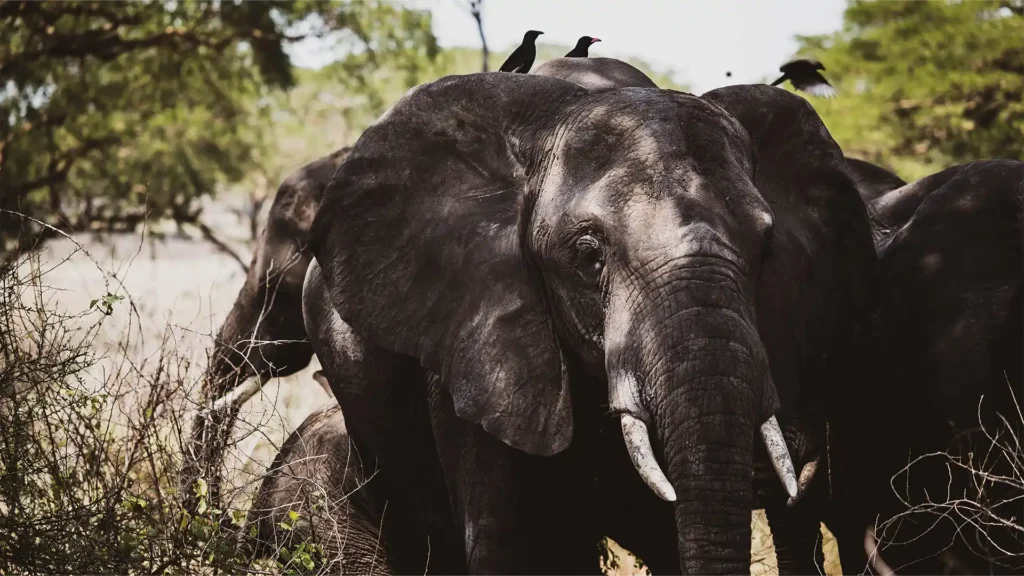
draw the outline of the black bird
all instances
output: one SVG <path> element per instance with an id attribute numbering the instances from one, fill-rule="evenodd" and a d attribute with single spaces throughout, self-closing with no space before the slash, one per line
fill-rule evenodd
<path id="1" fill-rule="evenodd" d="M 800 59 L 786 63 L 779 68 L 783 75 L 770 85 L 777 86 L 788 79 L 796 90 L 804 91 L 816 96 L 830 98 L 836 96 L 836 90 L 817 70 L 825 70 L 824 66 L 816 60 Z"/>
<path id="2" fill-rule="evenodd" d="M 533 30 L 525 32 L 522 44 L 513 51 L 505 62 L 500 67 L 498 71 L 520 73 L 524 74 L 528 73 L 535 59 L 536 54 L 535 39 L 544 32 Z"/>
<path id="3" fill-rule="evenodd" d="M 579 39 L 575 47 L 564 56 L 567 57 L 580 57 L 584 58 L 588 57 L 588 48 L 594 43 L 602 41 L 598 38 L 593 38 L 589 36 L 581 36 Z"/>

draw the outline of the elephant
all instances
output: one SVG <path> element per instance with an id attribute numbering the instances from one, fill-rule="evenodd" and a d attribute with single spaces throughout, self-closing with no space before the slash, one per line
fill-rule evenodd
<path id="1" fill-rule="evenodd" d="M 531 74 L 556 78 L 571 82 L 593 92 L 629 87 L 657 88 L 656 84 L 644 73 L 630 64 L 617 59 L 600 57 L 580 59 L 563 57 L 549 60 L 531 72 Z"/>
<path id="2" fill-rule="evenodd" d="M 846 157 L 847 166 L 863 201 L 869 203 L 886 193 L 906 185 L 905 181 L 891 171 L 872 163 L 852 157 Z"/>
<path id="3" fill-rule="evenodd" d="M 363 574 L 395 574 L 379 530 L 383 520 L 375 511 L 374 500 L 387 497 L 379 494 L 378 486 L 364 468 L 358 452 L 348 438 L 340 406 L 332 399 L 307 417 L 283 444 L 261 484 L 248 518 L 245 533 L 255 533 L 255 548 L 263 556 L 274 554 L 282 547 L 293 548 L 301 542 L 312 542 L 323 550 L 326 569 L 332 572 Z"/>
<path id="4" fill-rule="evenodd" d="M 866 211 L 840 150 L 810 105 L 800 97 L 770 86 L 729 86 L 700 96 L 640 86 L 593 91 L 556 77 L 483 73 L 443 78 L 414 88 L 361 136 L 323 194 L 308 238 L 314 257 L 306 275 L 302 303 L 308 336 L 330 382 L 363 379 L 361 390 L 335 391 L 360 454 L 377 459 L 380 474 L 397 487 L 424 493 L 423 505 L 442 515 L 446 506 L 456 526 L 453 557 L 461 551 L 469 572 L 593 573 L 593 546 L 602 530 L 637 553 L 657 572 L 746 573 L 750 565 L 750 511 L 757 497 L 775 510 L 804 495 L 795 470 L 812 470 L 824 451 L 828 394 L 848 376 L 849 349 L 876 263 Z M 443 535 L 444 529 L 425 526 L 414 537 Z M 427 492 L 448 494 L 439 507 Z M 418 454 L 429 466 L 404 464 Z M 610 488 L 616 498 L 599 499 Z"/>
<path id="5" fill-rule="evenodd" d="M 1024 494 L 1019 475 L 983 431 L 1005 440 L 1007 432 L 1020 439 L 1024 426 L 1021 416 L 1024 259 L 1024 163 L 1011 160 L 988 160 L 956 165 L 878 197 L 866 207 L 875 227 L 880 267 L 869 315 L 856 341 L 857 355 L 864 360 L 855 371 L 854 385 L 837 396 L 847 408 L 833 423 L 833 460 L 849 484 L 836 490 L 836 525 L 852 534 L 874 526 L 878 555 L 897 573 L 948 574 L 950 568 L 967 573 L 1021 573 L 1024 542 L 991 519 L 983 531 L 967 523 L 962 504 L 957 511 L 926 505 L 955 497 L 984 502 L 1004 518 L 1019 517 L 1019 500 Z M 845 547 L 843 537 L 838 537 L 844 571 L 857 573 L 872 568 L 858 546 Z M 981 483 L 985 490 L 978 492 L 979 477 L 950 462 L 968 462 L 992 474 L 1018 478 L 1016 482 Z"/>
<path id="6" fill-rule="evenodd" d="M 263 383 L 274 377 L 284 377 L 304 369 L 310 362 L 313 352 L 305 336 L 305 328 L 301 318 L 301 286 L 311 255 L 306 245 L 306 237 L 322 193 L 334 172 L 348 153 L 349 147 L 345 147 L 300 168 L 285 179 L 278 189 L 269 212 L 268 221 L 260 237 L 243 285 L 230 312 L 218 332 L 203 381 L 202 394 L 206 401 L 213 404 L 200 412 L 195 419 L 180 481 L 184 494 L 192 494 L 191 487 L 197 478 L 207 478 L 211 497 L 218 502 L 220 489 L 220 468 L 237 412 L 243 402 L 258 392 Z M 186 507 L 194 509 L 196 498 L 186 499 Z"/>

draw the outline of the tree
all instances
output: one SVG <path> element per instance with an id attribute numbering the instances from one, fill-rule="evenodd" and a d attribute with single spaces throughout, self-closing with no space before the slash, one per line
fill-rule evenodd
<path id="1" fill-rule="evenodd" d="M 489 72 L 489 51 L 482 21 L 482 6 L 483 0 L 468 0 L 470 15 L 473 17 L 477 27 L 481 42 L 482 60 L 482 72 Z"/>
<path id="2" fill-rule="evenodd" d="M 895 168 L 906 178 L 916 179 L 952 164 L 987 158 L 1024 158 L 1024 1 L 872 2 L 852 0 L 845 11 L 843 30 L 831 35 L 799 37 L 801 54 L 821 60 L 827 68 L 826 76 L 838 87 L 840 97 L 831 101 L 811 100 L 833 135 L 848 154 Z"/>
<path id="3" fill-rule="evenodd" d="M 410 53 L 437 51 L 428 15 L 374 0 L 240 2 L 236 0 L 183 1 L 171 0 L 119 3 L 91 1 L 36 2 L 0 0 L 0 156 L 0 250 L 28 248 L 52 232 L 14 214 L 20 213 L 64 231 L 99 229 L 131 229 L 147 218 L 168 217 L 180 222 L 195 222 L 198 216 L 197 198 L 212 193 L 218 183 L 239 181 L 252 166 L 253 152 L 263 137 L 260 124 L 252 120 L 253 102 L 294 84 L 294 73 L 284 47 L 308 38 L 333 36 L 358 58 L 349 59 L 344 74 L 367 77 L 380 60 L 399 61 Z"/>

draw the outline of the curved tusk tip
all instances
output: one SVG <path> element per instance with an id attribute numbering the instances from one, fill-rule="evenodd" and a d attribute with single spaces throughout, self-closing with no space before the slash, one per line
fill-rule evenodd
<path id="1" fill-rule="evenodd" d="M 667 483 L 659 483 L 656 487 L 655 493 L 662 499 L 669 502 L 674 502 L 677 498 L 676 492 L 672 486 L 666 482 Z"/>
<path id="2" fill-rule="evenodd" d="M 798 494 L 798 487 L 796 479 L 793 477 L 787 477 L 785 483 L 785 488 L 790 498 L 790 500 L 794 500 Z"/>

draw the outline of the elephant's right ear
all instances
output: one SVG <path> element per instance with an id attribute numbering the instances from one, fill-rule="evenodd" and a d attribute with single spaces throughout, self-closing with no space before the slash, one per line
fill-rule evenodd
<path id="1" fill-rule="evenodd" d="M 415 357 L 437 374 L 452 396 L 458 415 L 479 424 L 509 445 L 540 456 L 565 450 L 572 438 L 572 414 L 564 363 L 546 308 L 543 290 L 523 253 L 530 214 L 528 174 L 549 160 L 543 147 L 556 130 L 558 116 L 588 92 L 575 85 L 553 78 L 497 73 L 447 77 L 412 90 L 359 138 L 345 163 L 337 171 L 320 204 L 310 235 L 311 247 L 325 275 L 331 299 L 342 318 L 365 337 L 390 350 Z"/>

